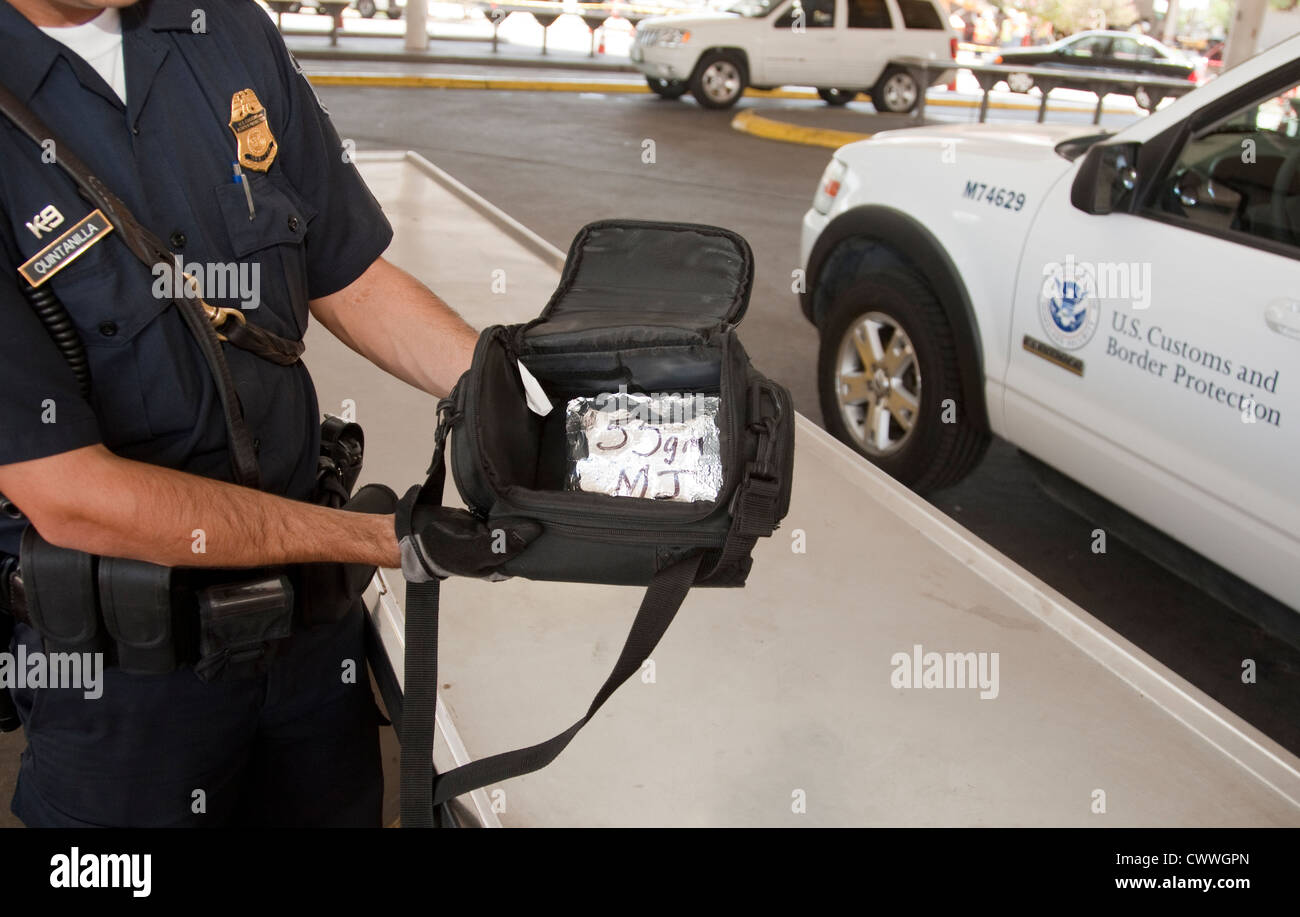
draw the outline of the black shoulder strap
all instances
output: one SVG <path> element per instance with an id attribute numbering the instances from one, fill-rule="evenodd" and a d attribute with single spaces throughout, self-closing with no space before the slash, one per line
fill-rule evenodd
<path id="1" fill-rule="evenodd" d="M 669 627 L 699 573 L 702 557 L 698 552 L 658 572 L 648 587 L 617 661 L 584 715 L 567 730 L 541 743 L 479 759 L 442 774 L 435 774 L 432 760 L 436 708 L 439 605 L 439 581 L 424 584 L 408 583 L 406 592 L 404 694 L 401 728 L 401 823 L 403 827 L 434 827 L 434 808 L 469 791 L 544 768 L 555 759 L 623 682 L 638 671 Z M 444 442 L 445 426 L 440 427 L 426 493 L 440 499 L 445 478 Z"/>
<path id="2" fill-rule="evenodd" d="M 214 307 L 197 297 L 179 296 L 174 302 L 200 349 L 216 383 L 225 416 L 235 481 L 245 486 L 259 487 L 260 475 L 251 437 L 244 422 L 232 378 L 220 347 L 223 340 L 279 365 L 290 365 L 298 360 L 304 348 L 301 342 L 288 341 L 258 326 L 248 324 L 240 310 Z M 159 238 L 135 219 L 134 215 L 43 122 L 4 86 L 0 85 L 0 111 L 23 133 L 39 145 L 52 139 L 57 164 L 73 179 L 84 197 L 103 212 L 132 253 L 149 268 L 161 264 L 172 270 L 175 263 L 170 250 Z"/>

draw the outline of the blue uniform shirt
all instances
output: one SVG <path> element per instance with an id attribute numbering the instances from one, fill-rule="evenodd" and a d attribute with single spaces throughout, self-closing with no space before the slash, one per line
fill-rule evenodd
<path id="1" fill-rule="evenodd" d="M 209 283 L 204 296 L 214 305 L 238 307 L 252 285 L 259 294 L 246 319 L 287 338 L 300 340 L 308 323 L 308 300 L 342 290 L 362 274 L 388 246 L 393 233 L 267 14 L 251 0 L 206 4 L 153 0 L 122 10 L 127 99 L 126 106 L 90 66 L 0 0 L 0 81 L 29 106 L 187 264 L 197 264 L 226 291 Z M 214 381 L 175 307 L 166 296 L 169 284 L 136 259 L 114 232 L 87 249 L 47 281 L 72 317 L 89 356 L 92 396 L 82 399 L 71 371 L 19 287 L 17 268 L 92 211 L 71 180 L 30 140 L 0 118 L 0 465 L 33 459 L 99 443 L 121 456 L 224 480 L 231 480 L 224 421 Z M 257 442 L 263 489 L 294 498 L 307 497 L 315 475 L 320 420 L 313 386 L 305 365 L 279 367 L 227 344 L 225 352 L 251 434 Z M 251 221 L 243 187 L 231 180 L 238 149 L 231 113 L 232 97 L 250 88 L 265 110 L 275 155 L 265 173 L 246 168 L 256 214 Z M 0 551 L 17 553 L 21 523 L 0 520 Z"/>

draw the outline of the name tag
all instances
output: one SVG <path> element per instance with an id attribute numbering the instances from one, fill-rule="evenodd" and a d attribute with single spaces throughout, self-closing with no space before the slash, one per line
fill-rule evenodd
<path id="1" fill-rule="evenodd" d="M 19 272 L 33 288 L 40 286 L 113 231 L 113 227 L 101 210 L 98 208 L 19 267 Z"/>

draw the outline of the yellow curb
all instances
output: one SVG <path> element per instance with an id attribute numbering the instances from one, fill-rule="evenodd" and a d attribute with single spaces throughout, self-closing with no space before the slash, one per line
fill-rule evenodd
<path id="1" fill-rule="evenodd" d="M 870 138 L 871 134 L 798 126 L 760 116 L 752 111 L 743 111 L 735 116 L 731 123 L 732 128 L 761 138 L 786 142 L 837 149 L 849 143 Z"/>
<path id="2" fill-rule="evenodd" d="M 589 92 L 636 93 L 650 92 L 648 87 L 634 84 L 590 81 L 560 81 L 524 80 L 490 77 L 486 78 L 363 74 L 309 74 L 308 79 L 315 86 L 363 86 L 401 88 L 473 89 Z"/>
<path id="3" fill-rule="evenodd" d="M 637 83 L 572 80 L 538 80 L 495 77 L 476 77 L 317 73 L 308 75 L 309 82 L 318 86 L 365 86 L 389 88 L 433 88 L 438 89 L 538 91 L 630 94 L 649 93 L 648 87 Z M 795 99 L 815 99 L 819 96 L 812 91 L 783 89 L 763 90 L 748 88 L 743 95 L 749 98 Z M 980 103 L 972 100 L 927 98 L 926 106 L 978 108 Z M 1039 105 L 990 101 L 989 109 L 1037 111 Z M 1087 113 L 1093 110 L 1091 106 L 1061 108 L 1049 105 L 1049 112 Z"/>
<path id="4" fill-rule="evenodd" d="M 369 74 L 338 74 L 318 73 L 308 75 L 309 82 L 319 86 L 368 86 L 390 88 L 417 88 L 538 91 L 612 93 L 650 93 L 649 88 L 644 84 L 605 81 L 516 79 L 500 77 L 467 77 Z M 814 92 L 795 90 L 765 90 L 747 89 L 745 93 L 747 97 L 786 99 L 814 99 L 818 96 Z"/>

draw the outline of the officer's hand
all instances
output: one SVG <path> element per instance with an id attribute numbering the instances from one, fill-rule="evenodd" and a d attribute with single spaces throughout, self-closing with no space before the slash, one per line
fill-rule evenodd
<path id="1" fill-rule="evenodd" d="M 488 579 L 495 581 L 507 579 L 497 568 L 522 552 L 542 531 L 540 524 L 527 519 L 512 526 L 492 529 L 463 509 L 417 503 L 420 486 L 411 488 L 399 504 L 396 513 L 396 533 L 400 548 L 403 574 L 408 581 L 420 583 L 455 575 Z"/>

